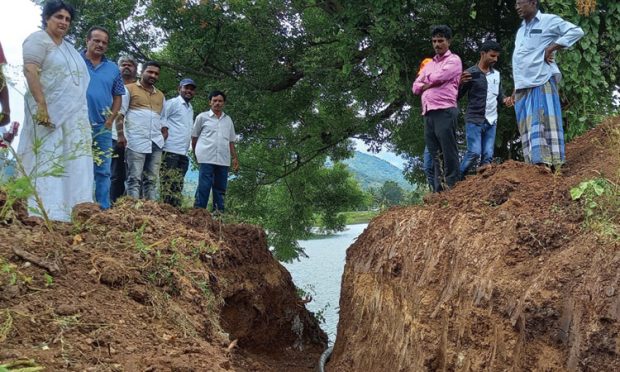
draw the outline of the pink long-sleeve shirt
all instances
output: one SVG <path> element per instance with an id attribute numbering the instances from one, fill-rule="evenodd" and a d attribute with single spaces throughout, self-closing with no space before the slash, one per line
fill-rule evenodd
<path id="1" fill-rule="evenodd" d="M 457 107 L 457 101 L 459 81 L 462 71 L 462 64 L 459 56 L 449 51 L 440 56 L 436 54 L 433 58 L 425 67 L 413 83 L 412 90 L 415 95 L 421 95 L 422 105 L 422 115 L 429 111 L 433 110 Z M 421 88 L 426 84 L 430 84 L 432 86 L 423 92 Z"/>

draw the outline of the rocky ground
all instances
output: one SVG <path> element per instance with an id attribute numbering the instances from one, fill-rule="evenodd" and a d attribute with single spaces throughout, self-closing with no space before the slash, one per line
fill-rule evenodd
<path id="1" fill-rule="evenodd" d="M 619 371 L 620 365 L 620 118 L 613 118 L 567 146 L 567 164 L 555 174 L 541 167 L 511 161 L 489 167 L 459 184 L 451 191 L 430 197 L 423 206 L 392 209 L 376 218 L 348 251 L 340 302 L 340 319 L 334 352 L 327 371 L 521 371 Z M 602 189 L 592 186 L 577 200 L 571 199 L 570 190 L 589 180 L 599 180 Z"/>
<path id="2" fill-rule="evenodd" d="M 27 218 L 23 206 L 18 203 L 6 222 L 0 228 L 0 365 L 27 359 L 49 371 L 312 371 L 328 339 L 297 295 L 289 273 L 269 253 L 265 232 L 255 226 L 226 224 L 214 220 L 205 211 L 197 210 L 184 214 L 171 207 L 150 202 L 125 200 L 114 209 L 102 212 L 93 203 L 76 206 L 74 224 L 54 223 L 51 233 L 36 219 Z M 0 207 L 6 203 L 6 195 L 1 195 Z"/>

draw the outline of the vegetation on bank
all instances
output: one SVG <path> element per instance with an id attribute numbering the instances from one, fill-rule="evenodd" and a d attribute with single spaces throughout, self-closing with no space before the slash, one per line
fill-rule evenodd
<path id="1" fill-rule="evenodd" d="M 357 211 L 343 212 L 340 214 L 345 216 L 346 222 L 347 225 L 358 224 L 368 223 L 371 219 L 375 217 L 380 213 L 379 210 L 371 210 L 369 211 Z"/>

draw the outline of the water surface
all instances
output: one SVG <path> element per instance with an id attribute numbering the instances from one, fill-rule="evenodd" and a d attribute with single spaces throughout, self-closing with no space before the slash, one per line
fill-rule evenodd
<path id="1" fill-rule="evenodd" d="M 338 318 L 338 311 L 341 280 L 344 268 L 347 249 L 363 231 L 367 227 L 366 223 L 356 225 L 348 225 L 345 231 L 333 235 L 329 237 L 309 240 L 299 241 L 300 246 L 304 249 L 309 258 L 303 258 L 293 263 L 284 265 L 291 274 L 296 286 L 310 293 L 314 299 L 305 306 L 314 313 L 321 312 L 326 322 L 320 325 L 328 335 L 331 344 L 335 341 Z"/>

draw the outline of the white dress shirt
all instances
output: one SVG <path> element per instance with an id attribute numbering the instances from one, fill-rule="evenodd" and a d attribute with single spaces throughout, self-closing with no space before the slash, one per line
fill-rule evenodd
<path id="1" fill-rule="evenodd" d="M 236 135 L 232 119 L 226 114 L 222 112 L 219 118 L 211 111 L 201 113 L 196 117 L 192 133 L 192 137 L 198 138 L 195 150 L 196 156 L 198 163 L 221 165 L 222 166 L 230 166 L 231 162 L 230 143 L 236 141 Z"/>
<path id="2" fill-rule="evenodd" d="M 190 103 L 185 101 L 180 95 L 172 99 L 166 101 L 165 106 L 166 121 L 168 126 L 168 136 L 163 148 L 164 151 L 181 155 L 186 155 L 190 145 L 193 123 L 193 109 Z"/>

